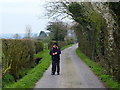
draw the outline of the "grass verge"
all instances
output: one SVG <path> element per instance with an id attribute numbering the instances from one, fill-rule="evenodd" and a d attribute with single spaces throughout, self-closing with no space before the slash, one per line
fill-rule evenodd
<path id="1" fill-rule="evenodd" d="M 67 48 L 72 46 L 73 45 L 75 44 L 71 44 L 66 46 L 65 46 L 62 48 L 60 49 L 63 50 Z"/>
<path id="2" fill-rule="evenodd" d="M 15 83 L 8 85 L 10 86 L 5 86 L 5 88 L 33 88 L 34 87 L 36 82 L 42 77 L 44 73 L 50 65 L 51 63 L 51 56 L 49 54 L 49 50 L 45 50 L 37 54 L 35 54 L 35 57 L 40 58 L 38 57 L 42 57 L 42 59 L 37 66 L 28 72 L 28 74 L 21 79 L 19 80 Z M 69 47 L 73 45 L 67 45 L 69 46 L 64 46 L 66 47 L 61 48 L 61 50 L 65 50 L 64 49 Z"/>
<path id="3" fill-rule="evenodd" d="M 120 83 L 116 82 L 118 81 L 113 80 L 112 76 L 104 74 L 105 69 L 91 60 L 85 55 L 77 48 L 76 51 L 77 55 L 89 66 L 92 70 L 99 78 L 100 79 L 110 88 L 120 89 Z"/>

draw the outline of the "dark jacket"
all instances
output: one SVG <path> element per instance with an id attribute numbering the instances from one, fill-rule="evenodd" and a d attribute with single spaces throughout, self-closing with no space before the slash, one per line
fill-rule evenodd
<path id="1" fill-rule="evenodd" d="M 56 60 L 54 61 L 59 60 L 60 60 L 60 56 L 61 52 L 60 48 L 56 47 L 58 48 L 51 48 L 50 53 L 51 57 L 52 55 L 52 60 Z M 53 55 L 53 53 L 54 53 L 57 52 L 57 55 Z"/>

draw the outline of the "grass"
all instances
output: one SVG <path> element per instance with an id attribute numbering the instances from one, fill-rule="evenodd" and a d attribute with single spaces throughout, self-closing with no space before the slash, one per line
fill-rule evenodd
<path id="1" fill-rule="evenodd" d="M 70 45 L 65 46 L 62 48 L 60 49 L 63 50 L 67 48 L 72 46 L 74 44 L 70 44 Z"/>
<path id="2" fill-rule="evenodd" d="M 44 73 L 50 65 L 51 63 L 51 56 L 49 54 L 49 50 L 45 50 L 41 52 L 37 54 L 36 53 L 34 57 L 38 57 L 36 58 L 41 57 L 42 57 L 42 59 L 37 66 L 28 72 L 28 74 L 21 79 L 19 80 L 15 83 L 11 84 L 7 86 L 4 87 L 7 88 L 33 88 L 34 87 L 36 82 L 42 77 Z M 69 47 L 73 45 L 70 45 L 66 46 L 60 49 L 63 50 L 64 50 L 64 49 Z"/>
<path id="3" fill-rule="evenodd" d="M 92 70 L 99 78 L 100 79 L 104 82 L 107 87 L 111 88 L 120 89 L 120 83 L 116 82 L 118 81 L 113 80 L 112 76 L 104 74 L 105 68 L 102 67 L 91 60 L 86 56 L 78 49 L 76 49 L 76 52 L 79 57 L 89 66 Z"/>

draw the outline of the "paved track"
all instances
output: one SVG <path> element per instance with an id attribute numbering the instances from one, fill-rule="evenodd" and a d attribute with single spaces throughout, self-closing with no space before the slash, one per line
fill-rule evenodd
<path id="1" fill-rule="evenodd" d="M 77 45 L 73 45 L 73 46 L 66 49 L 62 51 L 61 58 L 61 74 L 59 75 L 51 75 L 51 65 L 46 71 L 41 79 L 36 83 L 35 88 L 105 88 L 104 86 L 98 78 L 84 62 L 77 56 L 75 51 L 77 47 Z"/>

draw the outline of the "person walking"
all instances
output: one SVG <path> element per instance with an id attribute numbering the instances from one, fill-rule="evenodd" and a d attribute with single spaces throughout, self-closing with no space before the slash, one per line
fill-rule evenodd
<path id="1" fill-rule="evenodd" d="M 50 50 L 50 54 L 52 57 L 52 75 L 55 75 L 56 69 L 57 67 L 57 73 L 59 76 L 60 72 L 60 56 L 61 52 L 60 48 L 59 48 L 57 43 L 54 43 L 52 48 Z"/>

